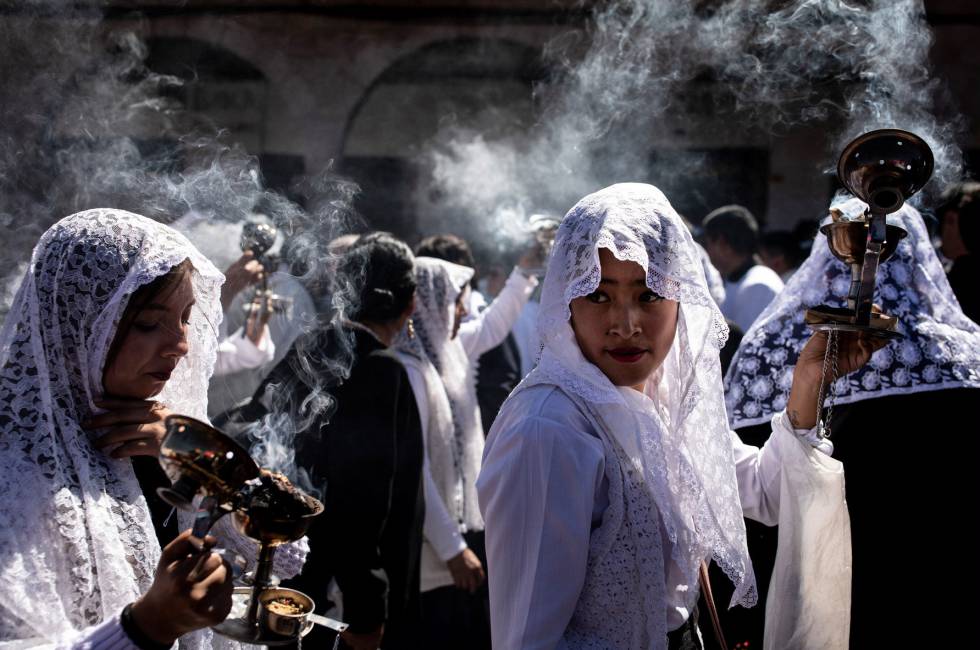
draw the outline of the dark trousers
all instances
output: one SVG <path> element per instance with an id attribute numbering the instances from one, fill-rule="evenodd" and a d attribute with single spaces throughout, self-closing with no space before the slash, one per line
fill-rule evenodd
<path id="1" fill-rule="evenodd" d="M 459 650 L 490 650 L 489 594 L 486 581 L 474 595 L 454 586 L 441 587 L 421 594 L 423 647 L 427 650 Z M 481 531 L 464 535 L 467 544 L 480 560 L 486 571 L 485 534 Z"/>
<path id="2" fill-rule="evenodd" d="M 682 626 L 668 633 L 668 650 L 704 650 L 698 634 L 698 609 L 696 606 L 691 615 Z"/>

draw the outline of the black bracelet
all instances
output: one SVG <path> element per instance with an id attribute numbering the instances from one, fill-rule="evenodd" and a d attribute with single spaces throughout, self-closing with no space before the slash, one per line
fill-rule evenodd
<path id="1" fill-rule="evenodd" d="M 120 616 L 120 623 L 123 630 L 132 642 L 142 650 L 169 650 L 174 644 L 163 644 L 150 639 L 139 627 L 132 617 L 132 602 L 124 607 Z"/>

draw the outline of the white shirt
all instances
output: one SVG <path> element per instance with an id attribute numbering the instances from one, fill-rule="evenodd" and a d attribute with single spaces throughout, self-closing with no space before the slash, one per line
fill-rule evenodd
<path id="1" fill-rule="evenodd" d="M 486 524 L 493 644 L 494 648 L 549 649 L 558 647 L 574 611 L 585 581 L 591 532 L 600 525 L 609 500 L 603 446 L 591 423 L 568 396 L 555 387 L 540 385 L 522 391 L 496 421 L 486 444 L 483 469 L 477 483 L 481 508 Z M 771 526 L 778 522 L 781 469 L 778 436 L 773 436 L 761 450 L 745 444 L 731 432 L 738 489 L 745 516 Z M 678 595 L 668 599 L 667 627 L 676 630 L 689 616 Z M 667 563 L 665 567 L 667 594 L 676 594 L 687 588 Z M 773 421 L 774 426 L 789 427 L 779 415 Z"/>
<path id="2" fill-rule="evenodd" d="M 501 291 L 487 307 L 462 323 L 458 335 L 469 358 L 475 362 L 485 352 L 499 345 L 507 337 L 532 293 L 537 286 L 538 280 L 533 277 L 525 277 L 516 266 Z"/>
<path id="3" fill-rule="evenodd" d="M 726 279 L 724 284 L 726 293 L 725 299 L 721 305 L 722 312 L 726 318 L 734 322 L 743 332 L 747 331 L 758 316 L 782 289 L 784 285 L 778 274 L 771 269 L 762 265 L 754 265 L 738 280 L 733 282 Z"/>
<path id="4" fill-rule="evenodd" d="M 290 274 L 278 271 L 269 276 L 270 286 L 277 295 L 288 298 L 291 302 L 285 312 L 276 312 L 272 314 L 259 346 L 246 352 L 249 363 L 221 374 L 220 379 L 213 378 L 209 386 L 208 411 L 212 417 L 224 412 L 250 397 L 273 368 L 284 358 L 299 335 L 311 329 L 316 319 L 316 309 L 312 298 L 298 279 Z M 229 325 L 236 327 L 245 321 L 244 291 L 233 302 L 226 315 Z"/>
<path id="5" fill-rule="evenodd" d="M 216 378 L 246 369 L 252 369 L 271 362 L 275 353 L 275 346 L 269 334 L 268 326 L 264 326 L 258 346 L 248 338 L 241 327 L 218 344 L 216 361 L 212 377 L 212 381 Z"/>
<path id="6" fill-rule="evenodd" d="M 420 579 L 420 591 L 425 592 L 436 588 L 455 584 L 446 563 L 467 548 L 460 526 L 449 513 L 432 474 L 428 452 L 424 455 L 423 470 L 424 499 L 426 507 L 423 528 L 424 543 L 422 549 Z M 423 367 L 426 362 L 421 362 L 404 353 L 397 353 L 405 368 L 417 404 L 425 445 L 428 450 L 430 429 L 435 426 L 453 427 L 450 411 L 440 417 L 441 412 L 448 410 L 448 401 L 442 410 L 429 403 L 435 396 L 433 390 L 440 390 L 441 386 L 429 386 L 430 381 L 440 382 L 438 374 L 430 364 L 428 370 Z M 450 417 L 444 422 L 446 415 Z"/>

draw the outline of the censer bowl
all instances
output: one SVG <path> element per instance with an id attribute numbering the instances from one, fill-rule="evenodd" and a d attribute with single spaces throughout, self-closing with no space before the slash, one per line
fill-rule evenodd
<path id="1" fill-rule="evenodd" d="M 839 221 L 826 224 L 819 229 L 827 238 L 828 246 L 836 258 L 849 265 L 859 265 L 863 264 L 867 243 L 869 225 L 865 221 Z M 900 241 L 908 235 L 905 229 L 897 225 L 887 224 L 886 229 L 886 240 L 879 258 L 880 263 L 886 261 L 895 251 Z"/>
<path id="2" fill-rule="evenodd" d="M 200 491 L 216 497 L 223 502 L 233 501 L 244 483 L 259 476 L 259 468 L 246 450 L 227 435 L 205 423 L 190 417 L 179 415 L 170 415 L 165 419 L 166 434 L 161 444 L 159 460 L 167 475 L 174 484 L 173 488 L 160 488 L 158 492 L 162 498 L 173 506 L 185 509 L 190 508 L 194 495 Z"/>
<path id="3" fill-rule="evenodd" d="M 311 512 L 298 517 L 291 517 L 285 516 L 279 511 L 263 507 L 256 507 L 236 510 L 233 515 L 233 520 L 238 531 L 248 537 L 268 546 L 276 546 L 303 538 L 313 519 L 323 511 L 324 507 L 320 501 L 309 496 L 304 495 L 311 507 Z"/>

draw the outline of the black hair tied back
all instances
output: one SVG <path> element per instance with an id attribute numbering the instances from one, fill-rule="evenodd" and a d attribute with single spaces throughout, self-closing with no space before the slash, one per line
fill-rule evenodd
<path id="1" fill-rule="evenodd" d="M 339 288 L 347 303 L 347 312 L 354 321 L 387 322 L 400 317 L 410 304 L 415 291 L 414 256 L 406 244 L 387 233 L 373 233 L 364 236 L 346 253 L 340 265 L 339 272 L 341 284 Z"/>

